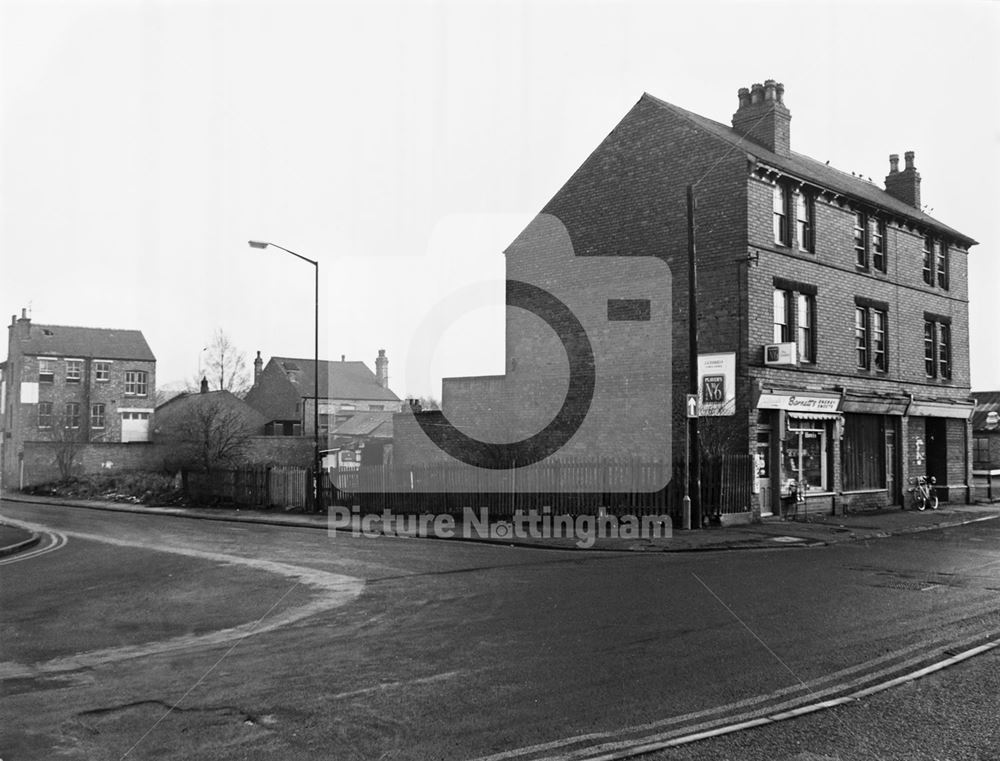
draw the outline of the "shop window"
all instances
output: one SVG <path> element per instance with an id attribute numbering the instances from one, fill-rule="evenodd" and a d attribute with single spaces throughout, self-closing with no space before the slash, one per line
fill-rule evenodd
<path id="1" fill-rule="evenodd" d="M 782 476 L 787 486 L 798 482 L 806 492 L 828 492 L 830 475 L 828 447 L 828 422 L 821 420 L 801 419 L 788 415 L 786 436 L 782 443 Z"/>
<path id="2" fill-rule="evenodd" d="M 842 478 L 845 490 L 879 489 L 886 487 L 885 426 L 885 419 L 881 416 L 846 413 L 844 417 L 844 434 L 841 445 Z"/>

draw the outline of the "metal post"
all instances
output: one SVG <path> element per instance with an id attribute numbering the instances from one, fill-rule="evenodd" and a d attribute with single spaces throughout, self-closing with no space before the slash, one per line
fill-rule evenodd
<path id="1" fill-rule="evenodd" d="M 319 261 L 314 261 L 315 282 L 314 287 L 314 423 L 314 510 L 319 511 L 321 506 L 320 452 L 319 430 L 318 423 L 319 419 L 318 406 L 319 395 L 318 350 L 319 310 Z"/>
<path id="2" fill-rule="evenodd" d="M 690 419 L 685 416 L 685 441 L 684 474 L 684 494 L 682 502 L 682 530 L 691 530 L 691 500 L 689 491 L 689 481 L 690 433 Z"/>
<path id="3" fill-rule="evenodd" d="M 318 510 L 320 506 L 321 489 L 320 468 L 320 448 L 318 423 L 319 417 L 318 409 L 319 391 L 318 355 L 319 303 L 319 262 L 306 257 L 277 244 L 269 242 L 250 240 L 250 247 L 263 249 L 271 246 L 279 249 L 313 265 L 315 278 L 314 283 L 314 408 L 313 412 L 314 422 L 313 491 L 314 509 Z M 303 409 L 303 426 L 305 420 Z"/>
<path id="4" fill-rule="evenodd" d="M 698 359 L 698 326 L 697 287 L 695 203 L 693 186 L 687 185 L 688 262 L 689 352 L 689 392 L 697 395 L 699 390 L 697 369 Z M 690 497 L 694 525 L 698 527 L 702 526 L 702 517 L 700 487 L 700 459 L 698 425 L 698 418 L 692 418 L 688 423 L 690 435 L 691 467 L 688 477 L 690 481 Z"/>

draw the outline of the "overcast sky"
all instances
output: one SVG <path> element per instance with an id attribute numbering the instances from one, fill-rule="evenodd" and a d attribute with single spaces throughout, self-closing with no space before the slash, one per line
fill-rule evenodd
<path id="1" fill-rule="evenodd" d="M 337 2 L 249 1 L 0 2 L 0 315 L 29 307 L 35 322 L 142 329 L 158 359 L 158 384 L 191 378 L 212 332 L 221 326 L 247 354 L 313 356 L 313 271 L 309 265 L 274 249 L 250 249 L 248 238 L 270 240 L 321 262 L 321 356 L 368 362 L 384 347 L 390 359 L 390 385 L 398 394 L 440 396 L 440 377 L 503 372 L 502 251 L 645 92 L 727 124 L 737 106 L 736 89 L 771 77 L 782 82 L 792 117 L 792 149 L 882 182 L 890 154 L 914 150 L 929 213 L 981 242 L 970 254 L 972 389 L 1000 389 L 998 326 L 1000 145 L 1000 4 L 993 2 L 664 3 L 622 2 Z M 493 303 L 465 285 L 492 280 Z M 460 308 L 435 312 L 435 306 L 449 298 Z"/>

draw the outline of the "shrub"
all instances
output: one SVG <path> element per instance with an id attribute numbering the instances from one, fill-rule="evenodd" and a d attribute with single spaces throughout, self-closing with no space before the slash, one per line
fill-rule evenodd
<path id="1" fill-rule="evenodd" d="M 137 504 L 156 505 L 176 505 L 185 503 L 183 491 L 180 485 L 174 477 L 161 473 L 141 471 L 126 471 L 122 472 L 97 474 L 72 477 L 54 482 L 26 488 L 25 491 L 29 493 L 80 499 L 99 499 Z"/>

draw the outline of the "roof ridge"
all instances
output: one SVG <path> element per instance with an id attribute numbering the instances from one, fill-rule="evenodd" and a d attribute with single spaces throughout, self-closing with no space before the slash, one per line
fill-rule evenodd
<path id="1" fill-rule="evenodd" d="M 829 186 L 830 190 L 865 204 L 879 204 L 895 215 L 909 219 L 918 224 L 937 228 L 965 243 L 970 247 L 979 244 L 973 238 L 942 222 L 921 209 L 909 205 L 889 193 L 875 182 L 869 182 L 858 175 L 848 173 L 805 154 L 790 150 L 788 156 L 778 154 L 738 133 L 733 127 L 688 110 L 645 92 L 642 96 L 655 104 L 687 120 L 708 134 L 724 142 L 744 149 L 758 160 L 768 164 L 777 164 L 776 168 L 794 175 L 798 173 L 794 161 L 807 165 L 800 170 L 815 172 L 820 178 L 803 177 L 811 183 Z M 832 170 L 843 178 L 846 188 L 837 188 L 822 177 L 822 173 Z M 866 198 L 862 188 L 879 193 L 878 200 Z M 856 183 L 858 187 L 850 187 Z"/>
<path id="2" fill-rule="evenodd" d="M 78 330 L 113 331 L 121 332 L 126 331 L 130 332 L 141 333 L 141 329 L 135 328 L 113 328 L 95 327 L 79 325 L 69 325 L 46 323 L 41 323 L 31 322 L 30 327 L 35 328 L 68 328 Z"/>

